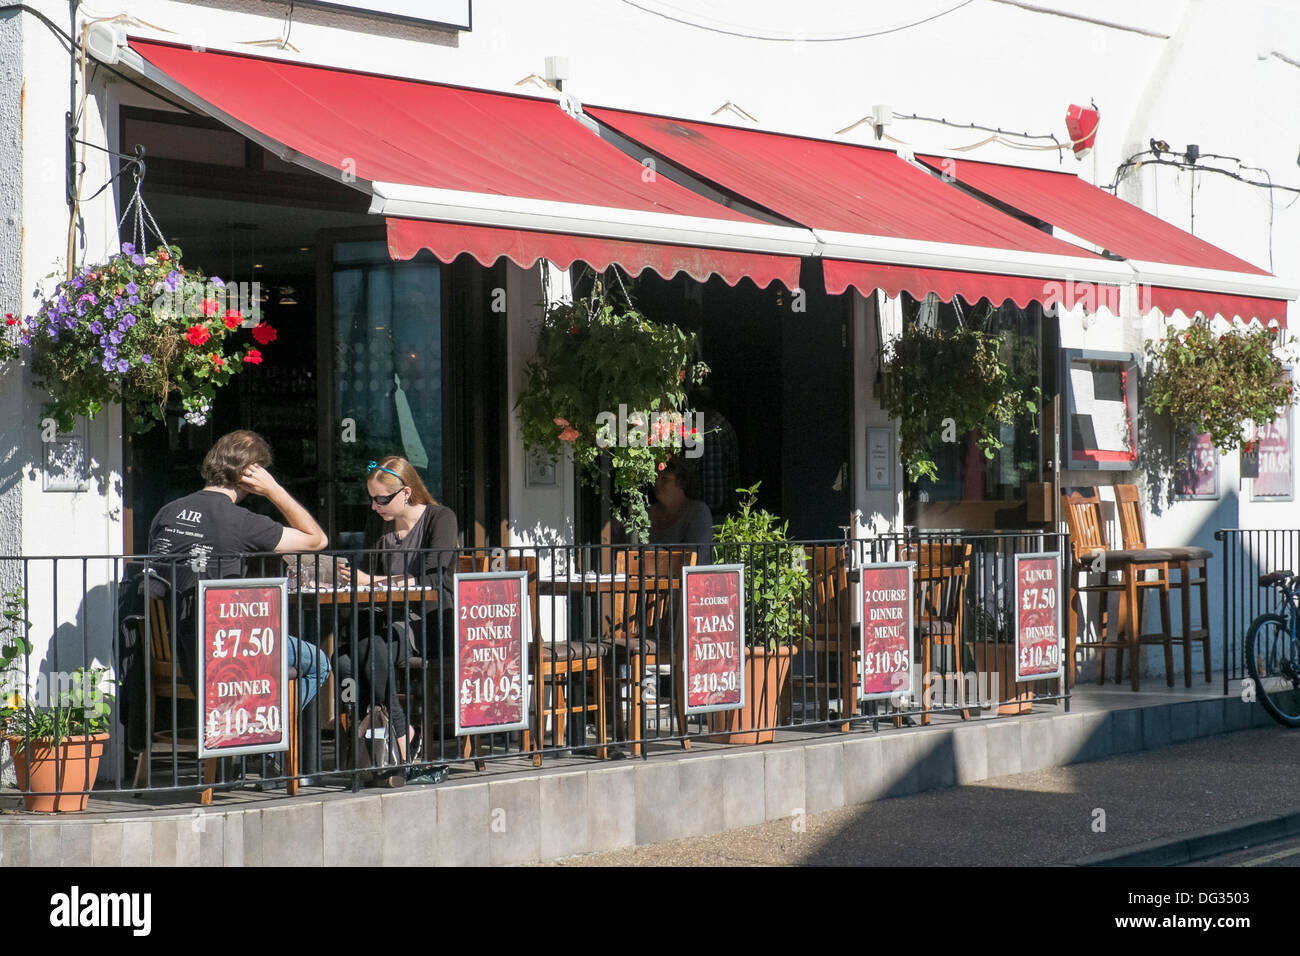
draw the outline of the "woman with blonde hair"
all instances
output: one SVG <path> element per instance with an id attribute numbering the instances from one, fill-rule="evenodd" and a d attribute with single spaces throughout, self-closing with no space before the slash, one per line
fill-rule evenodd
<path id="1" fill-rule="evenodd" d="M 372 700 L 388 707 L 390 724 L 401 743 L 400 750 L 404 759 L 415 728 L 409 728 L 396 686 L 396 669 L 413 653 L 441 663 L 446 684 L 449 646 L 453 635 L 453 576 L 456 569 L 458 525 L 454 511 L 433 499 L 411 462 L 396 455 L 369 462 L 366 483 L 373 511 L 383 520 L 382 533 L 372 546 L 378 553 L 368 557 L 369 571 L 340 567 L 340 577 L 345 583 L 354 577 L 359 585 L 370 586 L 436 588 L 441 617 L 428 634 L 426 618 L 414 604 L 394 601 L 389 605 L 389 619 L 383 627 L 377 618 L 372 634 L 357 634 L 355 644 L 361 685 L 356 700 L 367 708 Z M 351 662 L 341 654 L 339 664 L 340 673 L 345 677 L 351 674 Z"/>

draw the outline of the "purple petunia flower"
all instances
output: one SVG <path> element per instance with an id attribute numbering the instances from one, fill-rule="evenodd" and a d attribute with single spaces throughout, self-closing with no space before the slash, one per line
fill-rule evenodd
<path id="1" fill-rule="evenodd" d="M 123 337 L 121 330 L 116 329 L 109 333 L 108 337 L 111 343 L 116 346 L 121 344 Z"/>
<path id="2" fill-rule="evenodd" d="M 124 255 L 130 256 L 135 254 L 136 248 L 133 243 L 126 242 L 122 244 L 121 250 Z"/>
<path id="3" fill-rule="evenodd" d="M 144 266 L 145 262 L 144 257 L 140 255 L 136 254 L 131 256 L 131 260 L 132 264 L 138 267 Z"/>
<path id="4" fill-rule="evenodd" d="M 128 295 L 136 295 L 139 291 L 139 286 L 133 282 L 128 282 L 125 287 L 125 290 Z"/>
<path id="5" fill-rule="evenodd" d="M 118 356 L 117 348 L 108 345 L 105 349 L 105 360 L 116 360 Z"/>
<path id="6" fill-rule="evenodd" d="M 131 305 L 137 305 L 140 303 L 140 299 L 138 295 L 130 295 L 128 302 Z"/>
<path id="7" fill-rule="evenodd" d="M 182 277 L 179 271 L 173 270 L 168 275 L 165 280 L 166 287 L 171 291 L 176 291 Z"/>
<path id="8" fill-rule="evenodd" d="M 91 322 L 88 328 L 91 333 L 95 335 L 101 335 L 104 330 L 102 325 L 98 320 Z"/>
<path id="9" fill-rule="evenodd" d="M 116 364 L 116 370 L 120 373 L 126 373 L 129 368 L 129 363 L 123 359 L 119 359 Z"/>
<path id="10" fill-rule="evenodd" d="M 100 364 L 102 369 L 107 372 L 113 371 L 114 366 L 113 362 L 106 357 Z"/>
<path id="11" fill-rule="evenodd" d="M 123 306 L 123 299 L 121 295 L 116 295 L 113 300 L 113 306 L 119 309 Z"/>
<path id="12" fill-rule="evenodd" d="M 212 285 L 218 288 L 224 288 L 225 284 L 223 280 L 219 277 L 213 276 L 209 280 Z"/>
<path id="13" fill-rule="evenodd" d="M 121 320 L 120 327 L 129 328 L 133 326 L 138 320 L 136 316 L 132 313 L 126 313 Z"/>
<path id="14" fill-rule="evenodd" d="M 146 353 L 141 356 L 142 362 L 147 365 L 151 363 L 151 356 Z"/>
<path id="15" fill-rule="evenodd" d="M 77 276 L 70 280 L 71 287 L 80 290 L 84 288 L 84 282 L 80 276 Z"/>

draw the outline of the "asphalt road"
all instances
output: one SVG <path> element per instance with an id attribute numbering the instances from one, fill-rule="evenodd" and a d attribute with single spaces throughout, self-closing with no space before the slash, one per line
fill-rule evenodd
<path id="1" fill-rule="evenodd" d="M 550 866 L 764 866 L 768 865 L 959 866 L 1064 864 L 1158 839 L 1196 832 L 1264 814 L 1300 808 L 1300 732 L 1268 726 L 1094 762 L 991 779 L 975 784 L 777 821 L 717 835 L 568 859 Z M 1300 865 L 1300 849 L 1292 856 L 1275 858 L 1278 865 Z"/>

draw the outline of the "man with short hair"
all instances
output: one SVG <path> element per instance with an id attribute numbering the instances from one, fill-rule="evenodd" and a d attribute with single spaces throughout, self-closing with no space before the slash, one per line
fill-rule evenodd
<path id="1" fill-rule="evenodd" d="M 221 437 L 207 453 L 200 470 L 206 483 L 203 489 L 164 505 L 153 519 L 150 532 L 150 554 L 184 556 L 189 560 L 176 562 L 174 584 L 190 614 L 182 611 L 182 619 L 192 615 L 193 599 L 198 580 L 244 576 L 244 554 L 252 552 L 288 552 L 321 551 L 329 542 L 316 520 L 266 471 L 272 461 L 270 448 L 260 434 L 240 429 Z M 290 636 L 286 642 L 289 665 L 298 671 L 299 707 L 306 707 L 329 672 L 328 659 L 313 645 Z M 265 496 L 288 522 L 288 526 L 239 506 L 249 493 Z M 178 656 L 185 679 L 193 685 L 197 672 L 193 641 L 179 642 Z"/>

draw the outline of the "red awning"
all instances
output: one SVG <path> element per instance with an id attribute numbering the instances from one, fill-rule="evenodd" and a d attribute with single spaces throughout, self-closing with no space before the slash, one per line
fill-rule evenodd
<path id="1" fill-rule="evenodd" d="M 289 62 L 132 39 L 131 47 L 197 107 L 271 147 L 284 146 L 309 160 L 303 164 L 351 183 L 385 182 L 455 191 L 459 194 L 500 196 L 748 223 L 759 221 L 702 197 L 662 176 L 647 175 L 644 167 L 585 128 L 551 100 L 481 91 Z M 481 260 L 502 255 L 572 261 L 588 255 L 620 262 L 631 270 L 671 268 L 689 259 L 692 275 L 718 274 L 732 284 L 750 273 L 797 287 L 799 258 L 705 249 L 657 248 L 652 244 L 622 242 L 615 253 L 606 241 L 583 243 L 578 236 L 532 232 L 526 244 L 514 230 L 442 224 L 434 252 L 444 259 L 468 250 Z M 493 253 L 489 240 L 494 235 L 507 243 Z"/>
<path id="2" fill-rule="evenodd" d="M 715 273 L 734 286 L 740 277 L 748 277 L 763 289 L 776 280 L 793 289 L 798 285 L 797 261 L 788 257 L 578 236 L 573 236 L 390 217 L 387 221 L 389 255 L 395 260 L 411 259 L 422 249 L 427 249 L 441 260 L 449 262 L 462 253 L 468 253 L 484 266 L 490 266 L 502 255 L 526 269 L 543 257 L 564 270 L 580 260 L 598 271 L 616 263 L 633 276 L 647 268 L 668 279 L 682 271 L 702 283 Z M 789 272 L 793 261 L 795 272 Z"/>
<path id="3" fill-rule="evenodd" d="M 1034 300 L 1049 308 L 1059 305 L 1067 310 L 1081 304 L 1090 313 L 1103 306 L 1117 316 L 1120 310 L 1120 291 L 1117 286 L 1010 276 L 1000 276 L 948 270 L 939 270 L 827 259 L 822 263 L 827 294 L 837 294 L 852 286 L 865 293 L 878 288 L 892 297 L 906 290 L 913 298 L 922 299 L 931 291 L 946 302 L 959 293 L 971 303 L 984 296 L 998 307 L 1008 299 L 1023 309 Z"/>
<path id="4" fill-rule="evenodd" d="M 960 183 L 1014 209 L 1048 223 L 1116 255 L 1138 263 L 1146 262 L 1266 277 L 1269 273 L 1071 174 L 933 156 L 917 156 L 919 160 Z M 1167 314 L 1177 309 L 1189 314 L 1199 311 L 1233 317 L 1286 320 L 1287 301 L 1187 288 L 1153 287 L 1139 297 Z"/>
<path id="5" fill-rule="evenodd" d="M 1070 257 L 1075 261 L 1104 261 L 1100 257 L 1060 240 L 947 185 L 888 150 L 604 108 L 585 107 L 589 115 L 646 150 L 761 208 L 812 229 L 958 246 Z M 1021 303 L 1051 295 L 1051 279 L 1018 277 L 1012 265 L 1000 274 L 858 262 L 836 262 L 832 254 L 826 261 L 828 291 L 837 292 L 851 285 L 867 292 L 885 283 L 917 293 L 935 292 L 947 299 L 957 293 L 970 300 L 1011 298 Z M 1117 293 L 1111 288 L 1091 294 L 1107 302 Z M 1067 283 L 1069 269 L 1061 268 L 1058 285 Z"/>

